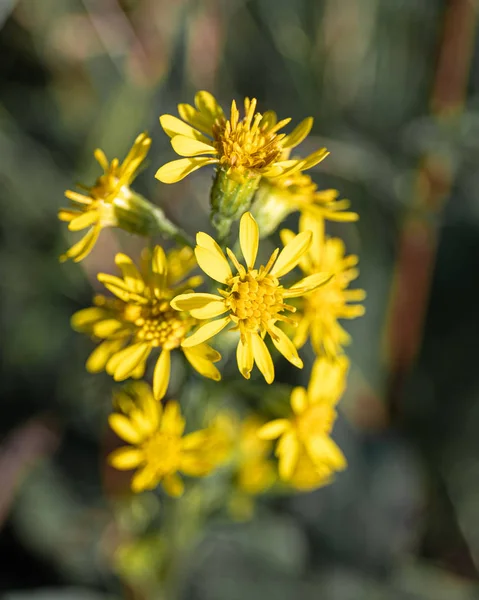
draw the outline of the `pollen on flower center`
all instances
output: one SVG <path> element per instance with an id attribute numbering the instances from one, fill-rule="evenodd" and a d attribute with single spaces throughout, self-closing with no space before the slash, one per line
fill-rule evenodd
<path id="1" fill-rule="evenodd" d="M 275 277 L 267 275 L 260 279 L 256 270 L 252 270 L 245 274 L 236 276 L 232 278 L 230 295 L 226 298 L 226 303 L 230 310 L 233 319 L 240 322 L 242 328 L 252 331 L 266 328 L 268 322 L 277 318 L 278 313 L 284 310 L 282 288 Z"/>
<path id="2" fill-rule="evenodd" d="M 258 169 L 266 167 L 278 160 L 282 152 L 280 141 L 286 136 L 276 133 L 278 127 L 272 128 L 265 124 L 261 124 L 264 115 L 255 112 L 256 104 L 256 99 L 245 101 L 245 118 L 239 121 L 239 113 L 234 102 L 232 103 L 231 116 L 228 121 L 223 118 L 216 121 L 212 128 L 215 148 L 218 152 L 220 163 L 239 170 Z"/>
<path id="3" fill-rule="evenodd" d="M 144 306 L 127 305 L 125 312 L 125 319 L 128 319 L 128 313 L 132 316 L 131 320 L 138 329 L 136 336 L 137 340 L 149 341 L 154 346 L 170 350 L 180 346 L 189 328 L 188 323 L 180 318 L 177 311 L 172 310 L 168 301 L 152 299 L 148 305 Z"/>
<path id="4" fill-rule="evenodd" d="M 146 464 L 155 464 L 158 475 L 164 475 L 175 472 L 179 469 L 182 447 L 181 438 L 170 434 L 159 432 L 143 444 L 142 448 Z"/>
<path id="5" fill-rule="evenodd" d="M 296 419 L 297 427 L 299 436 L 303 439 L 308 439 L 317 435 L 328 434 L 331 432 L 335 418 L 335 412 L 330 406 L 322 404 L 318 404 L 310 406 L 310 407 Z"/>

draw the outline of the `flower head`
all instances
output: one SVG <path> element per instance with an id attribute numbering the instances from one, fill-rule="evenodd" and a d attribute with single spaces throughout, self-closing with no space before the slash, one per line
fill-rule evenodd
<path id="1" fill-rule="evenodd" d="M 305 119 L 288 135 L 279 132 L 292 120 L 288 118 L 278 122 L 275 112 L 269 111 L 263 114 L 256 112 L 257 100 L 246 98 L 244 102 L 244 115 L 241 119 L 235 100 L 232 101 L 230 115 L 228 119 L 214 97 L 206 91 L 199 91 L 195 97 L 195 107 L 188 104 L 179 104 L 178 109 L 181 119 L 167 114 L 160 116 L 160 122 L 164 130 L 171 139 L 171 144 L 176 153 L 184 158 L 166 164 L 157 171 L 156 177 L 164 183 L 175 183 L 205 165 L 215 164 L 235 177 L 248 177 L 260 175 L 274 177 L 290 169 L 297 161 L 283 160 L 284 152 L 300 144 L 310 132 L 313 122 L 312 118 Z M 310 158 L 314 163 L 316 153 Z"/>
<path id="2" fill-rule="evenodd" d="M 70 190 L 65 191 L 65 195 L 72 203 L 72 207 L 59 210 L 58 216 L 60 220 L 67 222 L 70 231 L 79 231 L 88 228 L 88 232 L 64 254 L 59 258 L 63 261 L 69 259 L 79 262 L 89 254 L 95 244 L 102 228 L 121 226 L 134 232 L 141 228 L 144 220 L 148 218 L 148 214 L 144 214 L 146 201 L 130 190 L 129 186 L 135 178 L 141 165 L 145 158 L 151 145 L 151 140 L 146 133 L 141 133 L 136 139 L 124 161 L 120 165 L 119 158 L 114 158 L 110 163 L 101 149 L 97 149 L 94 155 L 104 172 L 91 187 L 81 186 L 85 193 L 81 193 Z"/>
<path id="3" fill-rule="evenodd" d="M 196 321 L 185 312 L 178 312 L 170 306 L 170 299 L 180 291 L 200 285 L 201 277 L 191 277 L 183 283 L 179 283 L 195 264 L 193 252 L 188 247 L 170 252 L 167 257 L 160 246 L 156 246 L 152 254 L 146 253 L 143 275 L 125 254 L 117 254 L 115 260 L 122 273 L 121 278 L 100 272 L 98 278 L 115 297 L 96 296 L 95 301 L 96 306 L 76 312 L 71 319 L 73 328 L 104 340 L 89 357 L 86 367 L 91 372 L 99 372 L 105 369 L 117 382 L 132 377 L 142 377 L 149 355 L 156 350 L 161 350 L 154 369 L 153 384 L 155 398 L 160 399 L 165 395 L 168 386 L 170 371 L 170 353 L 179 347 Z M 183 348 L 186 359 L 199 373 L 214 380 L 220 380 L 220 375 L 213 363 L 221 359 L 221 355 L 206 344 L 200 343 Z"/>
<path id="4" fill-rule="evenodd" d="M 137 493 L 147 489 L 152 489 L 161 483 L 166 492 L 173 496 L 179 496 L 183 493 L 184 485 L 177 472 L 192 476 L 205 476 L 215 468 L 215 463 L 211 462 L 201 449 L 210 436 L 207 430 L 196 431 L 183 437 L 185 425 L 178 402 L 169 400 L 165 408 L 155 400 L 150 387 L 142 382 L 135 382 L 117 395 L 116 402 L 118 411 L 110 415 L 109 424 L 116 434 L 130 445 L 118 449 L 111 453 L 108 459 L 111 465 L 120 470 L 138 469 L 131 481 L 132 490 Z"/>
<path id="5" fill-rule="evenodd" d="M 207 234 L 198 232 L 195 253 L 200 268 L 213 279 L 223 284 L 226 288 L 219 290 L 220 295 L 200 293 L 181 294 L 172 300 L 171 307 L 181 311 L 189 311 L 194 318 L 209 320 L 192 335 L 182 342 L 182 347 L 187 348 L 202 343 L 217 334 L 230 324 L 234 325 L 233 330 L 240 332 L 237 354 L 238 367 L 243 376 L 248 379 L 255 362 L 269 384 L 274 380 L 274 364 L 264 341 L 266 333 L 270 336 L 276 348 L 295 366 L 302 368 L 303 364 L 293 344 L 283 331 L 276 326 L 277 321 L 292 321 L 283 313 L 287 311 L 294 312 L 295 308 L 285 303 L 286 299 L 303 295 L 323 284 L 330 275 L 317 273 L 300 281 L 287 290 L 281 285 L 280 278 L 295 267 L 309 248 L 312 239 L 310 232 L 303 232 L 293 238 L 281 252 L 276 248 L 266 266 L 255 268 L 259 239 L 258 227 L 250 212 L 243 214 L 240 224 L 240 244 L 246 267 L 241 264 L 231 250 L 227 249 L 227 253 L 237 272 L 233 274 L 227 259 L 218 244 Z M 220 319 L 210 320 L 224 313 L 228 313 Z"/>
<path id="6" fill-rule="evenodd" d="M 311 167 L 310 161 L 306 159 L 276 178 L 263 178 L 260 183 L 252 211 L 259 224 L 262 237 L 266 237 L 275 231 L 279 224 L 290 214 L 297 211 L 315 218 L 341 222 L 352 222 L 358 219 L 358 214 L 349 210 L 350 203 L 347 199 L 338 200 L 339 192 L 333 189 L 319 190 L 309 175 L 302 171 Z M 324 149 L 324 159 L 329 153 Z"/>
<path id="7" fill-rule="evenodd" d="M 326 353 L 332 357 L 342 352 L 342 347 L 350 342 L 350 336 L 339 323 L 339 319 L 352 319 L 364 314 L 364 306 L 355 303 L 364 300 L 365 292 L 361 289 L 349 290 L 348 286 L 359 274 L 357 267 L 358 259 L 356 255 L 345 255 L 345 244 L 340 238 L 324 238 L 321 222 L 313 218 L 302 217 L 300 221 L 300 229 L 306 229 L 313 232 L 313 242 L 308 253 L 303 256 L 300 266 L 306 276 L 327 271 L 334 275 L 325 285 L 305 295 L 298 301 L 298 310 L 294 316 L 297 326 L 293 341 L 297 348 L 301 348 L 310 336 L 316 354 Z M 295 235 L 292 231 L 284 230 L 280 233 L 285 244 Z"/>
<path id="8" fill-rule="evenodd" d="M 348 361 L 345 355 L 333 360 L 323 357 L 317 359 L 314 365 L 308 389 L 300 387 L 294 388 L 291 395 L 291 406 L 293 413 L 291 417 L 272 421 L 263 426 L 257 434 L 263 439 L 269 440 L 280 438 L 275 451 L 279 461 L 279 474 L 282 479 L 301 489 L 311 489 L 328 483 L 336 471 L 343 470 L 346 466 L 346 461 L 340 449 L 331 438 L 330 434 L 336 417 L 335 407 L 343 392 L 348 365 Z"/>

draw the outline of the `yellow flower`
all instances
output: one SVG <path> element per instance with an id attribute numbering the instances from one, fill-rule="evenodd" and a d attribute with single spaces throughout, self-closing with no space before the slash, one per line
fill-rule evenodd
<path id="1" fill-rule="evenodd" d="M 327 353 L 332 356 L 342 353 L 342 346 L 350 343 L 350 336 L 339 323 L 338 319 L 352 319 L 365 314 L 364 306 L 350 303 L 364 301 L 365 293 L 363 289 L 348 290 L 349 283 L 358 277 L 359 272 L 356 266 L 359 258 L 355 255 L 345 256 L 345 244 L 340 238 L 324 238 L 321 221 L 303 216 L 300 221 L 300 229 L 313 231 L 313 241 L 308 254 L 303 256 L 300 266 L 306 276 L 327 272 L 333 274 L 332 278 L 321 287 L 306 295 L 298 302 L 298 310 L 294 317 L 297 322 L 297 326 L 293 341 L 297 348 L 301 348 L 310 336 L 315 354 Z M 280 234 L 284 244 L 294 237 L 294 233 L 284 229 Z"/>
<path id="2" fill-rule="evenodd" d="M 260 183 L 252 210 L 254 216 L 259 224 L 261 237 L 266 237 L 272 234 L 281 222 L 290 214 L 297 211 L 304 213 L 316 218 L 339 222 L 350 222 L 357 221 L 359 217 L 357 213 L 347 210 L 351 203 L 346 199 L 338 200 L 339 192 L 333 189 L 319 190 L 317 185 L 313 182 L 310 176 L 301 171 L 310 168 L 310 164 L 307 159 L 302 163 L 298 163 L 297 167 L 275 178 L 263 178 Z M 324 158 L 328 153 L 324 151 Z"/>
<path id="3" fill-rule="evenodd" d="M 199 91 L 195 97 L 195 107 L 188 104 L 179 104 L 178 111 L 181 119 L 167 114 L 160 116 L 160 122 L 164 130 L 171 139 L 171 145 L 178 155 L 186 157 L 163 165 L 155 175 L 162 183 L 175 183 L 194 171 L 206 165 L 215 164 L 237 177 L 276 176 L 288 170 L 296 164 L 298 160 L 283 160 L 284 152 L 300 144 L 310 132 L 313 122 L 311 117 L 305 119 L 288 135 L 278 132 L 292 120 L 284 119 L 278 122 L 275 113 L 270 111 L 263 114 L 256 112 L 257 100 L 246 98 L 244 102 L 244 117 L 240 119 L 240 114 L 233 99 L 231 106 L 230 118 L 228 120 L 214 97 L 206 91 Z M 315 152 L 310 159 L 314 165 L 320 159 Z"/>
<path id="4" fill-rule="evenodd" d="M 189 311 L 194 318 L 209 320 L 192 335 L 182 342 L 182 347 L 186 349 L 204 342 L 217 334 L 230 324 L 234 325 L 233 330 L 241 332 L 237 350 L 237 361 L 240 372 L 247 380 L 255 362 L 269 384 L 274 380 L 274 364 L 264 341 L 265 334 L 269 334 L 275 346 L 287 360 L 299 368 L 304 366 L 292 342 L 281 329 L 276 326 L 277 321 L 292 321 L 283 314 L 286 310 L 294 312 L 294 307 L 284 303 L 285 299 L 303 295 L 323 284 L 330 275 L 315 274 L 300 281 L 287 290 L 281 285 L 279 279 L 294 268 L 310 247 L 312 236 L 310 232 L 303 232 L 293 238 L 280 254 L 276 248 L 266 266 L 255 269 L 255 264 L 259 243 L 258 227 L 250 212 L 246 212 L 241 219 L 239 235 L 242 253 L 246 263 L 245 268 L 228 248 L 226 253 L 238 272 L 234 276 L 226 258 L 218 244 L 208 235 L 201 232 L 197 234 L 196 258 L 201 269 L 213 279 L 225 285 L 225 290 L 219 290 L 221 295 L 202 293 L 188 293 L 175 297 L 170 305 L 179 311 Z M 210 320 L 224 313 L 228 314 L 220 319 Z"/>
<path id="5" fill-rule="evenodd" d="M 330 435 L 336 416 L 335 407 L 344 390 L 348 364 L 348 360 L 344 355 L 333 360 L 323 357 L 317 359 L 314 365 L 308 389 L 298 387 L 293 390 L 291 396 L 291 406 L 294 414 L 288 419 L 284 418 L 269 422 L 259 430 L 258 435 L 263 439 L 269 440 L 280 438 L 276 448 L 276 454 L 279 460 L 279 474 L 282 479 L 301 489 L 310 489 L 328 483 L 336 471 L 343 470 L 346 466 L 345 457 Z"/>
<path id="6" fill-rule="evenodd" d="M 193 277 L 178 285 L 195 264 L 193 251 L 188 247 L 170 252 L 167 258 L 161 246 L 156 246 L 151 256 L 146 252 L 144 274 L 142 275 L 130 258 L 123 254 L 117 254 L 115 260 L 122 273 L 122 278 L 100 273 L 97 277 L 116 298 L 96 297 L 95 306 L 75 313 L 72 318 L 72 328 L 104 340 L 89 357 L 86 366 L 88 371 L 95 373 L 105 369 L 117 382 L 132 377 L 142 377 L 149 355 L 155 350 L 161 350 L 154 370 L 153 385 L 155 398 L 160 399 L 166 394 L 170 373 L 170 355 L 172 350 L 179 347 L 196 321 L 185 313 L 173 310 L 170 305 L 171 298 L 180 291 L 200 285 L 201 277 Z M 213 364 L 221 358 L 220 354 L 205 344 L 200 343 L 183 348 L 184 356 L 200 374 L 215 380 L 220 380 L 220 373 Z"/>
<path id="7" fill-rule="evenodd" d="M 131 488 L 135 493 L 154 488 L 161 483 L 166 492 L 172 496 L 180 496 L 184 489 L 184 484 L 177 472 L 196 477 L 205 476 L 216 467 L 204 454 L 202 449 L 210 434 L 205 430 L 196 431 L 183 437 L 185 422 L 177 401 L 169 401 L 163 410 L 162 404 L 155 400 L 149 386 L 141 382 L 135 382 L 117 397 L 118 412 L 112 413 L 109 418 L 110 426 L 119 437 L 131 445 L 114 450 L 108 458 L 110 464 L 120 470 L 138 469 L 131 481 Z"/>
<path id="8" fill-rule="evenodd" d="M 102 228 L 120 226 L 137 234 L 139 228 L 144 230 L 144 221 L 149 219 L 148 208 L 146 201 L 131 190 L 129 186 L 135 178 L 141 165 L 147 154 L 151 145 L 151 140 L 146 133 L 141 133 L 136 139 L 128 154 L 122 163 L 115 157 L 110 163 L 101 149 L 96 149 L 94 155 L 104 172 L 92 187 L 80 186 L 86 193 L 80 193 L 70 190 L 65 191 L 65 195 L 72 203 L 72 207 L 59 210 L 58 216 L 60 220 L 67 222 L 69 230 L 78 231 L 88 228 L 88 232 L 64 254 L 59 259 L 63 261 L 69 259 L 79 262 L 89 254 L 95 244 Z"/>

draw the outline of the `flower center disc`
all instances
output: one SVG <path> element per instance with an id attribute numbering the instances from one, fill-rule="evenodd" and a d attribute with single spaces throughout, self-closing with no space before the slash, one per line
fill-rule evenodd
<path id="1" fill-rule="evenodd" d="M 143 450 L 146 463 L 153 466 L 159 475 L 164 475 L 176 472 L 179 468 L 181 456 L 181 438 L 167 434 L 162 433 L 158 433 L 143 445 Z"/>
<path id="2" fill-rule="evenodd" d="M 178 313 L 171 308 L 169 302 L 165 300 L 152 300 L 147 306 L 128 305 L 125 310 L 125 319 L 130 320 L 139 329 L 136 333 L 136 340 L 150 341 L 153 346 L 162 348 L 169 350 L 179 347 L 185 336 L 189 328 L 188 323 L 178 317 Z M 130 313 L 131 319 L 127 318 Z"/>

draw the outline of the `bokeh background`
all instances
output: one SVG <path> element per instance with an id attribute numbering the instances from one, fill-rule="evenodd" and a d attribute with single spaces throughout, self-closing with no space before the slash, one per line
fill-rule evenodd
<path id="1" fill-rule="evenodd" d="M 349 251 L 360 254 L 360 286 L 367 289 L 366 316 L 347 325 L 355 341 L 349 350 L 353 364 L 335 435 L 349 460 L 349 468 L 333 485 L 312 493 L 261 499 L 253 521 L 234 524 L 221 513 L 205 526 L 201 540 L 183 566 L 179 597 L 200 600 L 289 600 L 295 598 L 333 600 L 471 600 L 478 597 L 479 525 L 479 314 L 477 306 L 479 287 L 479 48 L 476 26 L 479 2 L 471 0 L 0 0 L 0 296 L 1 300 L 0 591 L 7 600 L 74 600 L 139 599 L 159 555 L 169 550 L 151 534 L 151 520 L 159 509 L 153 495 L 122 506 L 115 493 L 122 486 L 105 475 L 104 458 L 109 436 L 105 420 L 111 405 L 111 379 L 85 373 L 84 362 L 93 345 L 68 327 L 71 313 L 89 304 L 97 271 L 111 269 L 116 249 L 138 252 L 142 242 L 119 232 L 104 231 L 92 255 L 80 265 L 58 263 L 58 256 L 71 242 L 55 213 L 65 203 L 63 192 L 77 181 L 92 182 L 98 173 L 91 154 L 99 146 L 110 156 L 123 157 L 138 132 L 148 129 L 154 139 L 148 167 L 135 186 L 191 233 L 208 226 L 208 191 L 212 174 L 201 171 L 172 187 L 159 184 L 152 175 L 173 154 L 157 119 L 204 88 L 214 93 L 223 105 L 247 95 L 259 98 L 260 110 L 273 109 L 297 122 L 309 114 L 315 118 L 313 133 L 302 146 L 303 154 L 325 144 L 332 153 L 312 174 L 321 187 L 336 187 L 362 216 L 358 224 L 334 225 L 329 231 L 344 238 Z M 137 544 L 118 548 L 125 529 Z M 292 383 L 286 369 L 282 383 Z M 304 384 L 306 373 L 293 376 Z"/>

